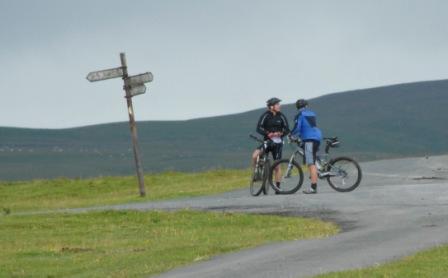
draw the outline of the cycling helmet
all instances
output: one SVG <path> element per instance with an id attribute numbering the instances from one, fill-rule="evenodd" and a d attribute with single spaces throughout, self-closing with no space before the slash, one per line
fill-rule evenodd
<path id="1" fill-rule="evenodd" d="M 268 107 L 272 106 L 280 102 L 281 102 L 281 100 L 275 97 L 271 98 L 266 102 L 267 106 Z"/>
<path id="2" fill-rule="evenodd" d="M 296 105 L 297 109 L 300 109 L 305 107 L 309 104 L 308 103 L 305 99 L 299 99 L 298 101 L 297 99 Z"/>

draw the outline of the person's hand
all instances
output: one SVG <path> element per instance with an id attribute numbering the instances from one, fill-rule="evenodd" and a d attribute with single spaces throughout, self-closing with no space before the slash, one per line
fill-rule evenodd
<path id="1" fill-rule="evenodd" d="M 288 135 L 289 140 L 292 142 L 297 142 L 300 140 L 298 138 L 292 135 Z"/>
<path id="2" fill-rule="evenodd" d="M 280 134 L 282 133 L 278 132 L 272 132 L 271 134 L 270 132 L 270 137 L 269 138 L 282 136 Z"/>

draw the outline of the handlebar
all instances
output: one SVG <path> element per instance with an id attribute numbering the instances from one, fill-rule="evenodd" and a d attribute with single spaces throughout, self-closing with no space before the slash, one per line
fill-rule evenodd
<path id="1" fill-rule="evenodd" d="M 297 143 L 299 146 L 302 142 L 300 138 L 299 138 L 288 136 L 289 143 Z"/>
<path id="2" fill-rule="evenodd" d="M 252 134 L 250 134 L 249 137 L 258 142 L 263 143 L 264 143 L 264 141 L 256 136 Z"/>
<path id="3" fill-rule="evenodd" d="M 288 137 L 289 142 L 294 143 L 296 143 L 299 144 L 303 142 L 299 139 L 301 138 L 297 138 L 289 136 Z M 266 141 L 258 137 L 252 134 L 249 134 L 249 137 L 254 140 L 258 142 L 263 143 Z M 338 141 L 338 137 L 324 137 L 323 139 L 326 141 L 331 143 L 332 142 Z"/>

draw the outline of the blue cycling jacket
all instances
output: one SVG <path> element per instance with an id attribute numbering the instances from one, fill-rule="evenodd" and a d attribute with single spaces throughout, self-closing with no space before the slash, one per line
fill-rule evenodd
<path id="1" fill-rule="evenodd" d="M 295 124 L 293 129 L 291 132 L 292 136 L 298 137 L 303 141 L 307 140 L 311 140 L 322 141 L 322 133 L 318 127 L 317 129 L 317 124 L 316 115 L 313 111 L 308 108 L 301 108 L 299 112 L 295 118 Z"/>

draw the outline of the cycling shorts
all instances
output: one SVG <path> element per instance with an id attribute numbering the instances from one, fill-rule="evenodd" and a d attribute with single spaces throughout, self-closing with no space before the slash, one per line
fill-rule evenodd
<path id="1" fill-rule="evenodd" d="M 265 150 L 265 151 L 267 154 L 271 153 L 274 160 L 278 160 L 282 158 L 282 154 L 283 142 L 281 143 L 275 143 L 271 141 L 269 141 Z M 263 144 L 256 148 L 260 150 L 264 148 L 264 144 Z"/>

